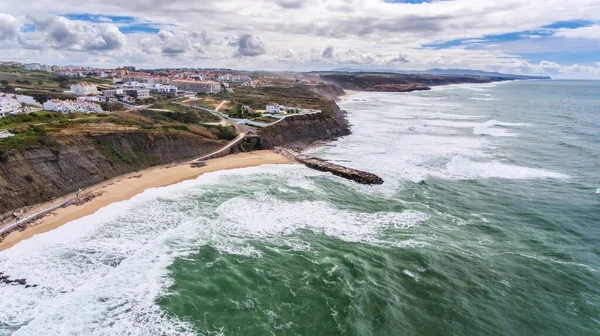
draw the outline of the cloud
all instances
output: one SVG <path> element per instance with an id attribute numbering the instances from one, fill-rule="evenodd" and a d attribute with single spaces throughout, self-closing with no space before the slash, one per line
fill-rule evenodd
<path id="1" fill-rule="evenodd" d="M 323 58 L 330 59 L 334 57 L 334 47 L 332 46 L 327 46 L 323 51 L 321 55 L 322 57 Z"/>
<path id="2" fill-rule="evenodd" d="M 275 0 L 275 1 L 280 7 L 290 9 L 296 9 L 301 8 L 305 6 L 305 0 Z"/>
<path id="3" fill-rule="evenodd" d="M 406 55 L 400 54 L 399 55 L 394 57 L 389 61 L 392 63 L 408 63 L 409 61 Z"/>
<path id="4" fill-rule="evenodd" d="M 118 50 L 122 48 L 126 45 L 126 38 L 115 25 L 106 23 L 94 24 L 86 24 L 76 21 L 70 20 L 66 18 L 52 15 L 37 15 L 28 17 L 35 27 L 35 31 L 22 33 L 19 36 L 20 43 L 26 47 L 34 49 L 43 49 L 50 48 L 81 51 L 107 51 Z"/>
<path id="5" fill-rule="evenodd" d="M 577 5 L 559 0 L 465 0 L 417 2 L 373 0 L 265 0 L 261 1 L 217 0 L 190 1 L 186 0 L 159 1 L 155 0 L 91 0 L 83 2 L 74 0 L 31 0 L 25 6 L 23 0 L 1 0 L 0 29 L 0 41 L 3 51 L 18 60 L 39 61 L 53 64 L 86 63 L 93 65 L 136 63 L 142 66 L 196 66 L 283 70 L 331 69 L 339 64 L 361 64 L 365 67 L 421 70 L 434 67 L 458 67 L 515 72 L 523 71 L 559 73 L 566 76 L 566 71 L 593 74 L 593 70 L 573 65 L 596 67 L 597 40 L 600 21 L 600 3 L 596 0 L 577 0 Z M 560 65 L 561 69 L 538 63 L 542 58 Z M 423 50 L 437 41 L 439 48 Z M 462 46 L 451 42 L 463 41 Z"/>
<path id="6" fill-rule="evenodd" d="M 230 45 L 238 47 L 234 54 L 235 57 L 254 57 L 262 55 L 266 53 L 264 45 L 259 39 L 249 34 L 241 34 L 238 39 L 230 44 Z"/>
<path id="7" fill-rule="evenodd" d="M 159 39 L 162 43 L 161 49 L 162 53 L 170 55 L 179 54 L 183 53 L 189 50 L 190 46 L 190 41 L 185 36 L 177 35 L 169 31 L 164 30 L 160 30 L 158 34 Z"/>
<path id="8" fill-rule="evenodd" d="M 10 40 L 14 39 L 17 35 L 19 30 L 19 24 L 15 17 L 8 14 L 0 13 L 0 41 Z"/>
<path id="9" fill-rule="evenodd" d="M 193 32 L 191 33 L 179 31 L 172 31 L 161 29 L 158 33 L 150 37 L 144 37 L 139 42 L 142 51 L 153 55 L 160 54 L 171 57 L 172 56 L 181 56 L 184 54 L 189 54 L 196 55 L 205 53 L 205 47 L 213 43 L 213 37 L 209 34 L 205 32 Z"/>
<path id="10" fill-rule="evenodd" d="M 84 45 L 84 49 L 91 50 L 101 51 L 108 50 L 117 50 L 121 48 L 127 44 L 126 38 L 120 31 L 116 26 L 110 25 L 101 25 L 96 28 L 96 32 L 97 36 L 91 39 L 87 39 Z"/>
<path id="11" fill-rule="evenodd" d="M 600 25 L 593 25 L 591 26 L 583 27 L 572 29 L 559 29 L 555 34 L 555 36 L 562 37 L 572 38 L 593 39 L 600 39 Z"/>

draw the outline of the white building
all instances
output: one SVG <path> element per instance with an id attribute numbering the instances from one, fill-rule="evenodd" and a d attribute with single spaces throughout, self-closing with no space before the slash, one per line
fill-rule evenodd
<path id="1" fill-rule="evenodd" d="M 83 96 L 81 97 L 77 97 L 77 101 L 80 102 L 102 102 L 102 99 L 98 96 Z"/>
<path id="2" fill-rule="evenodd" d="M 154 93 L 165 94 L 176 94 L 178 93 L 178 89 L 176 86 L 170 85 L 153 84 L 150 88 L 150 92 Z"/>
<path id="3" fill-rule="evenodd" d="M 33 97 L 25 95 L 14 95 L 15 99 L 17 99 L 18 102 L 29 105 L 35 106 L 42 107 L 42 104 L 35 100 Z"/>
<path id="4" fill-rule="evenodd" d="M 145 89 L 138 88 L 134 89 L 124 89 L 123 92 L 124 94 L 132 97 L 138 100 L 146 99 L 151 97 L 149 89 Z"/>
<path id="5" fill-rule="evenodd" d="M 2 95 L 4 96 L 0 96 L 0 117 L 5 117 L 12 114 L 17 114 L 22 112 L 22 106 L 20 102 L 12 96 L 8 95 Z"/>
<path id="6" fill-rule="evenodd" d="M 41 70 L 42 65 L 38 63 L 31 63 L 29 64 L 23 64 L 24 71 L 25 70 L 31 71 L 34 70 Z"/>
<path id="7" fill-rule="evenodd" d="M 49 100 L 43 104 L 44 110 L 50 111 L 54 111 L 63 113 L 76 112 L 83 112 L 87 113 L 94 112 L 102 112 L 102 109 L 100 105 L 95 103 L 85 102 L 70 100 Z"/>
<path id="8" fill-rule="evenodd" d="M 129 81 L 122 85 L 122 88 L 125 89 L 148 89 L 152 86 L 151 85 L 147 83 L 143 83 L 135 81 Z"/>
<path id="9" fill-rule="evenodd" d="M 281 110 L 279 105 L 277 104 L 271 104 L 266 106 L 266 112 L 270 114 L 275 114 L 280 113 Z"/>
<path id="10" fill-rule="evenodd" d="M 87 83 L 80 83 L 72 85 L 71 84 L 71 88 L 70 92 L 73 94 L 78 95 L 95 95 L 99 93 L 95 84 Z"/>
<path id="11" fill-rule="evenodd" d="M 113 96 L 122 95 L 124 94 L 123 89 L 111 89 L 107 90 L 103 90 L 102 93 L 103 96 Z"/>

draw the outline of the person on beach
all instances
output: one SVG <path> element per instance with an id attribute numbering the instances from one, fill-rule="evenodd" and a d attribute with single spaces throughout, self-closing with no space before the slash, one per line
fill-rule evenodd
<path id="1" fill-rule="evenodd" d="M 82 188 L 79 188 L 76 194 L 76 200 L 79 201 L 80 199 L 80 194 L 82 190 L 80 189 Z"/>

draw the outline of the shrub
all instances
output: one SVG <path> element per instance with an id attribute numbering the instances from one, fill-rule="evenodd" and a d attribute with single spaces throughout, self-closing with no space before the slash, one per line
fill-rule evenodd
<path id="1" fill-rule="evenodd" d="M 187 129 L 190 133 L 198 135 L 209 139 L 213 139 L 215 140 L 218 138 L 211 131 L 204 127 L 197 125 L 189 125 L 188 124 Z"/>

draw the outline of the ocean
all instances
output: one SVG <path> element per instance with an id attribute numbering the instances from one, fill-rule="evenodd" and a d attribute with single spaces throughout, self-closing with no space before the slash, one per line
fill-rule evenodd
<path id="1" fill-rule="evenodd" d="M 352 125 L 353 134 L 310 152 L 315 156 L 380 175 L 386 182 L 380 186 L 364 186 L 298 165 L 265 166 L 212 173 L 169 187 L 153 189 L 0 252 L 0 269 L 15 278 L 25 278 L 37 288 L 0 285 L 0 335 L 600 335 L 600 81 L 520 81 L 478 85 L 453 85 L 416 93 L 358 93 L 341 102 Z"/>

